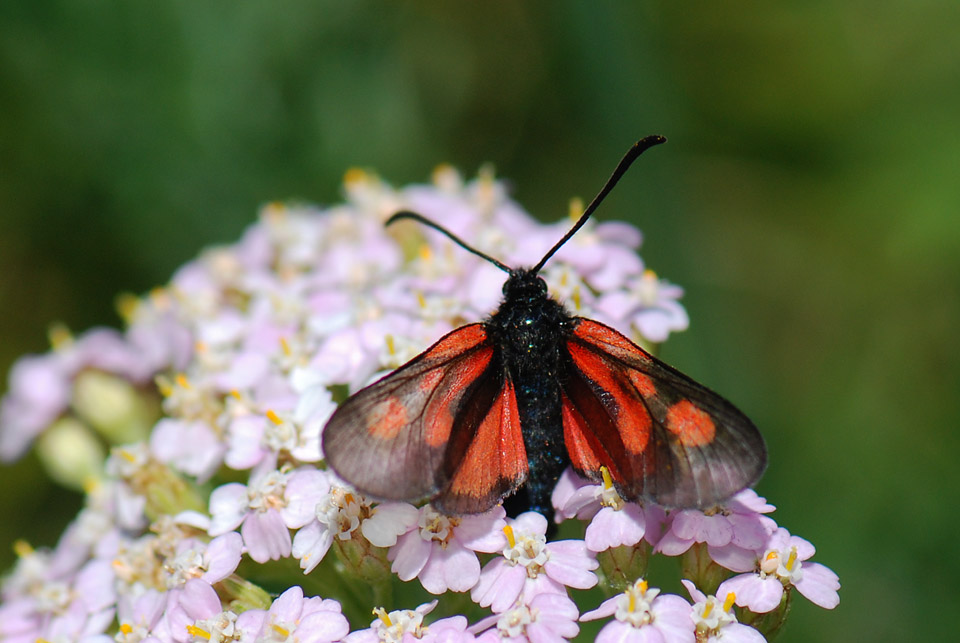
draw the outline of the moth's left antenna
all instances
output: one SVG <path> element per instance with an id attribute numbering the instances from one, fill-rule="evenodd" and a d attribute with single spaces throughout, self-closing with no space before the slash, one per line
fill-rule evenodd
<path id="1" fill-rule="evenodd" d="M 510 274 L 514 271 L 508 266 L 494 258 L 472 247 L 448 230 L 436 223 L 415 212 L 405 210 L 401 210 L 392 215 L 386 222 L 384 226 L 389 226 L 399 220 L 407 219 L 411 219 L 436 230 L 445 235 L 458 245 L 469 252 L 478 256 L 488 261 L 505 272 Z"/>

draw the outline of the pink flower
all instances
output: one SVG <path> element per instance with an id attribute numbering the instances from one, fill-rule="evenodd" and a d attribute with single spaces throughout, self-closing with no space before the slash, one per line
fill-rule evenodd
<path id="1" fill-rule="evenodd" d="M 76 573 L 57 579 L 50 574 L 55 571 L 50 565 L 49 551 L 32 551 L 25 545 L 20 545 L 21 556 L 13 573 L 4 582 L 3 601 L 0 605 L 0 641 L 69 640 L 89 640 L 105 631 L 113 620 L 117 598 L 111 561 L 96 559 L 90 560 Z"/>
<path id="2" fill-rule="evenodd" d="M 635 545 L 642 540 L 646 532 L 646 520 L 644 508 L 637 504 L 624 501 L 615 490 L 609 472 L 602 467 L 604 480 L 602 484 L 594 484 L 577 476 L 572 469 L 566 469 L 552 495 L 552 502 L 557 510 L 558 520 L 562 517 L 590 518 L 591 521 L 586 530 L 585 541 L 587 548 L 597 553 L 614 547 Z"/>
<path id="3" fill-rule="evenodd" d="M 640 275 L 643 271 L 643 263 L 637 253 L 643 236 L 638 229 L 627 223 L 615 221 L 589 221 L 557 254 L 557 259 L 570 264 L 574 271 L 585 279 L 593 290 L 602 292 L 609 291 L 623 287 L 629 277 Z M 558 239 L 564 232 L 563 225 L 553 227 Z"/>
<path id="4" fill-rule="evenodd" d="M 162 618 L 165 614 L 167 599 L 167 594 L 149 588 L 136 596 L 129 594 L 121 594 L 117 608 L 117 620 L 119 627 L 117 640 L 121 643 L 145 641 L 148 637 L 161 635 L 166 638 L 168 633 L 166 620 Z"/>
<path id="5" fill-rule="evenodd" d="M 36 640 L 40 627 L 40 616 L 37 612 L 35 601 L 28 598 L 18 598 L 14 599 L 6 597 L 0 605 L 0 640 L 21 643 L 32 643 Z"/>
<path id="6" fill-rule="evenodd" d="M 276 462 L 279 455 L 283 454 L 302 464 L 320 461 L 320 431 L 335 407 L 326 386 L 330 383 L 314 371 L 295 369 L 290 377 L 293 388 L 302 394 L 298 402 L 282 399 L 287 393 L 285 384 L 270 393 L 275 408 L 265 408 L 235 391 L 227 400 L 228 413 L 224 414 L 223 421 L 227 429 L 227 447 L 225 463 L 232 468 L 242 470 L 253 468 L 265 462 Z M 264 388 L 258 392 L 263 396 Z"/>
<path id="7" fill-rule="evenodd" d="M 126 338 L 115 330 L 108 328 L 96 328 L 82 334 L 61 350 L 68 371 L 75 376 L 84 370 L 90 369 L 114 374 L 133 382 L 142 383 L 149 379 L 155 372 L 151 365 L 145 364 L 139 351 L 130 345 Z"/>
<path id="8" fill-rule="evenodd" d="M 504 508 L 498 506 L 483 514 L 448 517 L 437 512 L 429 505 L 420 508 L 416 526 L 398 539 L 397 544 L 390 549 L 388 557 L 393 562 L 392 569 L 404 582 L 418 577 L 426 590 L 434 594 L 441 594 L 447 591 L 466 591 L 475 586 L 480 576 L 480 564 L 475 552 L 491 553 L 503 548 L 506 541 L 502 530 L 506 526 Z"/>
<path id="9" fill-rule="evenodd" d="M 696 542 L 705 542 L 711 549 L 711 554 L 715 549 L 730 546 L 751 551 L 763 546 L 777 525 L 772 520 L 763 515 L 776 509 L 751 489 L 745 489 L 727 501 L 724 505 L 705 512 L 698 510 L 683 510 L 671 513 L 668 528 L 656 546 L 655 551 L 670 556 L 680 555 L 686 551 Z"/>
<path id="10" fill-rule="evenodd" d="M 174 592 L 166 614 L 166 622 L 169 629 L 169 638 L 180 643 L 200 641 L 247 641 L 252 642 L 262 626 L 266 614 L 264 610 L 253 609 L 245 611 L 238 616 L 235 612 L 222 609 L 220 598 L 210 584 L 200 579 L 192 579 L 181 589 Z M 161 634 L 160 639 L 169 640 Z"/>
<path id="11" fill-rule="evenodd" d="M 379 547 L 392 547 L 397 544 L 399 537 L 407 533 L 416 527 L 420 519 L 420 510 L 412 505 L 400 502 L 386 502 L 370 509 L 370 516 L 361 523 L 361 531 L 364 537 L 372 544 Z"/>
<path id="12" fill-rule="evenodd" d="M 155 459 L 185 473 L 195 476 L 199 482 L 206 482 L 215 472 L 222 462 L 225 448 L 219 437 L 206 421 L 198 420 L 182 420 L 165 418 L 156 423 L 150 437 L 150 450 Z"/>
<path id="13" fill-rule="evenodd" d="M 170 588 L 178 587 L 194 578 L 199 578 L 211 584 L 216 583 L 230 576 L 237 568 L 241 559 L 243 544 L 241 535 L 235 532 L 229 532 L 216 537 L 207 544 L 195 539 L 185 539 L 178 542 L 174 556 L 165 561 L 164 568 L 168 574 L 167 583 Z"/>
<path id="14" fill-rule="evenodd" d="M 115 606 L 117 599 L 115 584 L 116 579 L 111 561 L 98 559 L 92 559 L 81 568 L 73 580 L 73 591 L 78 600 L 84 607 L 89 615 Z"/>
<path id="15" fill-rule="evenodd" d="M 82 643 L 92 643 L 100 638 L 114 620 L 114 612 L 112 608 L 93 613 L 88 612 L 78 600 L 69 605 L 67 609 L 56 613 L 44 625 L 41 631 L 37 633 L 35 640 L 42 641 L 78 641 Z"/>
<path id="16" fill-rule="evenodd" d="M 221 486 L 212 492 L 210 502 L 212 521 L 209 533 L 215 537 L 240 527 L 244 543 L 251 558 L 259 563 L 290 556 L 292 543 L 289 530 L 301 527 L 313 519 L 315 506 L 323 494 L 325 476 L 323 472 L 308 468 L 289 473 L 273 471 L 253 477 L 248 485 L 233 483 Z"/>
<path id="17" fill-rule="evenodd" d="M 625 290 L 612 291 L 600 296 L 597 305 L 598 310 L 611 317 L 632 324 L 645 338 L 656 343 L 665 341 L 671 332 L 686 330 L 689 325 L 689 318 L 685 310 L 677 300 L 683 296 L 683 289 L 658 278 L 652 270 L 646 270 L 640 275 L 629 280 Z"/>
<path id="18" fill-rule="evenodd" d="M 646 643 L 695 643 L 694 622 L 691 616 L 691 607 L 684 599 L 675 595 L 660 595 L 660 589 L 649 588 L 645 580 L 640 579 L 624 593 L 606 600 L 596 609 L 581 616 L 580 621 L 589 621 L 614 615 L 616 619 L 609 623 L 601 630 L 596 639 L 597 643 L 629 642 Z"/>
<path id="19" fill-rule="evenodd" d="M 137 356 L 138 363 L 145 375 L 144 379 L 167 368 L 177 373 L 183 371 L 195 353 L 195 344 L 193 334 L 172 311 L 149 300 L 138 302 L 137 307 L 132 316 L 131 324 L 124 335 Z"/>
<path id="20" fill-rule="evenodd" d="M 479 581 L 471 593 L 471 598 L 483 607 L 489 606 L 496 614 L 511 608 L 519 599 L 528 604 L 536 594 L 545 593 L 566 594 L 566 586 L 584 590 L 594 586 L 598 580 L 593 570 L 599 566 L 583 541 L 569 540 L 547 543 L 545 535 L 547 526 L 546 518 L 535 512 L 527 512 L 512 520 L 503 530 L 507 538 L 507 547 L 503 549 L 503 556 L 490 561 L 481 572 Z"/>
<path id="21" fill-rule="evenodd" d="M 8 391 L 0 404 L 0 459 L 7 462 L 17 459 L 26 451 L 33 439 L 39 435 L 66 409 L 72 394 L 72 382 L 61 355 L 55 352 L 43 355 L 29 356 L 20 359 L 12 367 L 8 377 Z"/>
<path id="22" fill-rule="evenodd" d="M 432 611 L 438 603 L 434 601 L 419 606 L 414 610 L 396 610 L 388 613 L 382 608 L 373 609 L 378 618 L 372 622 L 370 628 L 353 632 L 344 638 L 344 643 L 411 643 L 416 640 L 425 643 L 468 643 L 474 640 L 474 636 L 467 630 L 467 619 L 461 615 L 440 619 L 428 625 L 424 625 L 424 616 Z"/>
<path id="23" fill-rule="evenodd" d="M 302 587 L 294 586 L 285 591 L 274 601 L 269 610 L 258 615 L 261 622 L 257 641 L 296 641 L 304 643 L 327 643 L 343 639 L 349 633 L 349 624 L 341 612 L 341 606 L 337 601 L 318 597 L 304 598 Z"/>
<path id="24" fill-rule="evenodd" d="M 267 418 L 249 408 L 241 408 L 240 404 L 232 402 L 229 398 L 227 401 L 231 416 L 224 418 L 226 429 L 226 449 L 224 459 L 225 464 L 230 468 L 241 471 L 251 469 L 262 463 L 271 454 L 262 442 L 266 428 Z"/>
<path id="25" fill-rule="evenodd" d="M 313 423 L 305 425 L 302 418 L 297 413 L 267 409 L 263 414 L 253 413 L 238 416 L 230 421 L 228 427 L 228 445 L 225 462 L 232 468 L 240 470 L 250 469 L 266 462 L 275 463 L 279 454 L 287 454 L 300 463 L 316 462 L 320 460 L 319 436 L 322 424 Z"/>
<path id="26" fill-rule="evenodd" d="M 512 643 L 560 643 L 577 635 L 579 631 L 577 620 L 579 613 L 576 604 L 565 595 L 548 593 L 535 595 L 529 605 L 519 604 L 501 614 L 495 614 L 480 621 L 469 629 L 481 632 L 476 639 L 485 643 L 496 643 L 500 641 L 508 641 Z"/>
<path id="27" fill-rule="evenodd" d="M 337 479 L 331 474 L 326 474 L 324 480 L 315 482 L 311 492 L 317 496 L 312 519 L 298 531 L 293 540 L 292 555 L 300 560 L 300 567 L 308 574 L 322 561 L 335 539 L 342 541 L 352 540 L 354 531 L 369 522 L 363 520 L 371 511 L 369 502 L 360 494 Z M 388 544 L 396 543 L 396 533 L 393 538 Z"/>
<path id="28" fill-rule="evenodd" d="M 765 639 L 760 632 L 749 626 L 738 623 L 735 615 L 732 610 L 736 596 L 732 593 L 728 593 L 722 601 L 717 597 L 703 595 L 690 580 L 681 580 L 694 602 L 691 615 L 694 622 L 698 642 L 709 643 L 727 642 L 732 643 L 764 643 Z"/>
<path id="29" fill-rule="evenodd" d="M 383 295 L 356 302 L 353 307 L 353 319 L 348 320 L 349 326 L 335 330 L 322 340 L 309 366 L 313 369 L 328 373 L 332 381 L 345 382 L 353 392 L 366 384 L 372 375 L 380 369 L 381 353 L 388 341 L 388 337 L 409 335 L 416 321 L 413 317 L 385 311 L 379 301 L 383 299 Z M 423 344 L 421 349 L 426 348 L 433 340 L 440 339 L 438 335 Z"/>
<path id="30" fill-rule="evenodd" d="M 140 347 L 113 329 L 95 328 L 75 338 L 67 336 L 57 343 L 54 351 L 45 355 L 24 357 L 14 365 L 9 376 L 9 391 L 0 403 L 0 460 L 12 461 L 22 455 L 32 441 L 58 417 L 67 410 L 74 392 L 73 387 L 75 378 L 85 370 L 101 371 L 140 385 L 166 364 L 161 365 L 146 359 Z"/>
<path id="31" fill-rule="evenodd" d="M 816 553 L 813 545 L 800 537 L 790 535 L 786 529 L 780 527 L 770 537 L 763 550 L 758 550 L 754 572 L 739 575 L 722 582 L 716 594 L 721 597 L 732 591 L 736 596 L 736 604 L 757 613 L 765 613 L 773 610 L 779 605 L 785 587 L 791 585 L 811 602 L 826 609 L 832 609 L 838 605 L 840 584 L 837 575 L 822 564 L 805 562 Z"/>

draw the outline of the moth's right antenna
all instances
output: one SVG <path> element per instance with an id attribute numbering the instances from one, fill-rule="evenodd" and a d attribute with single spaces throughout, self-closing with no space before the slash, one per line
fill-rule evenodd
<path id="1" fill-rule="evenodd" d="M 530 271 L 535 274 L 539 272 L 550 258 L 582 227 L 607 195 L 614 187 L 630 166 L 643 152 L 652 147 L 666 142 L 667 140 L 664 136 L 656 135 L 651 135 L 640 140 L 632 146 L 621 160 L 604 186 L 587 207 L 582 215 L 571 229 Z"/>

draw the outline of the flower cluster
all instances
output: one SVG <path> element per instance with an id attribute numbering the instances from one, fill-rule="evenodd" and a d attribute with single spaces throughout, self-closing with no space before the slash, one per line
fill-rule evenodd
<path id="1" fill-rule="evenodd" d="M 489 314 L 498 302 L 504 274 L 433 231 L 406 222 L 386 229 L 382 223 L 399 208 L 415 210 L 511 266 L 538 260 L 566 231 L 570 223 L 539 224 L 506 196 L 503 185 L 485 172 L 469 183 L 445 166 L 437 170 L 432 184 L 393 189 L 372 174 L 352 170 L 345 179 L 345 203 L 324 209 L 270 203 L 237 244 L 207 250 L 146 297 L 120 299 L 126 330 L 97 329 L 77 336 L 55 328 L 50 353 L 23 358 L 13 367 L 0 409 L 0 459 L 12 461 L 33 445 L 54 478 L 85 492 L 86 504 L 53 548 L 37 550 L 17 542 L 18 561 L 0 585 L 0 639 L 12 641 L 379 641 L 564 640 L 578 635 L 581 621 L 611 617 L 600 638 L 643 640 L 654 629 L 665 641 L 756 640 L 779 627 L 794 589 L 821 607 L 837 605 L 837 576 L 811 561 L 813 546 L 774 524 L 767 503 L 749 489 L 711 511 L 675 511 L 623 501 L 608 478 L 598 486 L 567 472 L 555 489 L 553 503 L 569 539 L 549 539 L 547 520 L 535 512 L 509 518 L 501 506 L 481 515 L 446 517 L 428 506 L 372 502 L 326 468 L 319 437 L 338 402 L 367 383 L 404 363 L 451 329 Z M 640 232 L 625 223 L 588 223 L 541 272 L 570 312 L 600 320 L 650 347 L 688 325 L 679 288 L 658 278 L 639 258 Z M 643 579 L 652 554 L 680 557 L 691 600 L 660 593 Z M 619 594 L 581 616 L 582 591 L 600 583 Z M 413 609 L 402 608 L 424 594 L 438 597 Z"/>

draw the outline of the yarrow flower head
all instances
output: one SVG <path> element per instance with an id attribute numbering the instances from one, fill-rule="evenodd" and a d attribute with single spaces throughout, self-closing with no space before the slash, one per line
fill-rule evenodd
<path id="1" fill-rule="evenodd" d="M 376 617 L 369 629 L 353 632 L 344 639 L 345 643 L 407 643 L 418 640 L 428 643 L 440 642 L 449 643 L 467 643 L 474 640 L 474 636 L 467 631 L 467 621 L 462 615 L 438 620 L 428 625 L 424 621 L 424 617 L 436 608 L 437 600 L 419 606 L 413 610 L 396 610 L 388 613 L 382 607 L 372 610 Z"/>
<path id="2" fill-rule="evenodd" d="M 736 595 L 732 592 L 727 593 L 722 600 L 715 596 L 708 596 L 699 591 L 691 581 L 685 579 L 681 581 L 694 601 L 691 613 L 695 626 L 695 631 L 698 643 L 718 643 L 722 641 L 733 643 L 762 643 L 766 640 L 759 631 L 751 627 L 738 623 L 733 611 Z"/>
<path id="3" fill-rule="evenodd" d="M 485 566 L 471 594 L 473 600 L 485 607 L 489 606 L 494 612 L 500 613 L 514 605 L 519 600 L 528 604 L 535 595 L 542 593 L 566 594 L 566 588 L 587 589 L 594 586 L 598 580 L 594 571 L 599 565 L 581 540 L 569 540 L 550 542 L 546 541 L 547 521 L 540 513 L 527 512 L 510 521 L 503 529 L 507 541 L 500 557 L 495 558 Z"/>
<path id="4" fill-rule="evenodd" d="M 671 514 L 667 529 L 656 545 L 656 551 L 672 556 L 685 552 L 696 542 L 706 543 L 712 551 L 728 546 L 750 551 L 762 546 L 777 527 L 775 522 L 764 515 L 773 511 L 774 507 L 752 489 L 745 489 L 720 506 L 705 511 L 691 510 L 676 511 Z"/>
<path id="5" fill-rule="evenodd" d="M 730 578 L 720 585 L 718 596 L 728 592 L 736 593 L 736 604 L 758 613 L 770 612 L 779 606 L 786 588 L 794 588 L 814 604 L 830 610 L 839 604 L 839 579 L 833 571 L 819 563 L 805 562 L 815 554 L 814 546 L 804 539 L 791 535 L 785 528 L 778 528 L 756 553 L 755 571 Z"/>
<path id="6" fill-rule="evenodd" d="M 326 208 L 270 203 L 236 243 L 208 249 L 144 297 L 122 296 L 117 305 L 126 327 L 73 334 L 57 326 L 50 333 L 52 351 L 20 360 L 10 371 L 8 391 L 0 401 L 0 460 L 13 461 L 33 445 L 53 478 L 85 494 L 84 507 L 53 549 L 17 544 L 18 563 L 0 584 L 0 639 L 15 641 L 320 641 L 560 641 L 578 635 L 579 591 L 597 585 L 599 560 L 630 583 L 630 588 L 585 617 L 613 616 L 600 637 L 692 640 L 694 628 L 731 640 L 733 610 L 724 598 L 689 603 L 636 582 L 615 552 L 632 548 L 646 555 L 663 535 L 662 553 L 699 552 L 705 542 L 722 573 L 739 572 L 716 596 L 735 596 L 741 616 L 767 608 L 771 600 L 795 589 L 823 607 L 836 605 L 838 582 L 830 570 L 809 561 L 813 548 L 761 515 L 773 509 L 751 492 L 743 492 L 713 513 L 677 511 L 624 501 L 608 478 L 595 485 L 566 472 L 552 498 L 565 538 L 553 539 L 544 516 L 530 511 L 508 519 L 502 505 L 479 515 L 446 516 L 431 507 L 369 499 L 335 475 L 324 459 L 322 433 L 338 402 L 417 355 L 446 333 L 489 314 L 501 297 L 504 273 L 435 231 L 409 224 L 383 225 L 398 209 L 416 210 L 507 265 L 526 265 L 544 255 L 569 228 L 569 220 L 545 226 L 525 213 L 487 169 L 471 181 L 443 166 L 430 184 L 394 189 L 371 173 L 353 170 L 345 178 L 343 203 Z M 642 235 L 630 224 L 589 220 L 540 272 L 569 313 L 599 320 L 649 348 L 688 326 L 680 288 L 658 277 L 637 254 Z M 413 610 L 402 609 L 413 580 L 438 599 Z M 431 620 L 430 612 L 439 603 L 448 614 L 454 604 L 467 613 Z M 371 626 L 349 633 L 348 617 L 355 625 L 366 622 L 377 603 Z M 473 604 L 453 598 L 451 592 L 468 592 Z M 579 217 L 584 205 L 574 200 L 570 216 Z M 312 596 L 300 586 L 320 589 L 324 597 Z"/>
<path id="7" fill-rule="evenodd" d="M 305 573 L 312 571 L 323 559 L 335 540 L 350 541 L 372 513 L 370 503 L 360 494 L 344 483 L 324 472 L 314 472 L 310 485 L 304 488 L 313 500 L 313 517 L 297 531 L 292 544 L 292 555 L 300 560 L 300 564 Z"/>
<path id="8" fill-rule="evenodd" d="M 290 556 L 292 544 L 289 529 L 302 527 L 311 519 L 316 502 L 320 499 L 323 473 L 312 469 L 306 469 L 294 472 L 276 470 L 265 473 L 252 479 L 249 484 L 231 483 L 214 490 L 210 500 L 210 510 L 213 517 L 209 534 L 216 536 L 226 533 L 242 525 L 241 532 L 247 552 L 258 563 Z"/>
<path id="9" fill-rule="evenodd" d="M 616 641 L 644 641 L 659 640 L 680 643 L 695 643 L 694 622 L 691 618 L 691 606 L 677 595 L 661 595 L 659 589 L 650 587 L 645 580 L 639 579 L 622 594 L 606 600 L 596 609 L 581 616 L 581 621 L 588 621 L 611 616 L 616 617 L 602 629 L 596 640 L 601 643 Z"/>
<path id="10" fill-rule="evenodd" d="M 569 597 L 559 594 L 545 593 L 534 596 L 528 604 L 520 603 L 501 614 L 494 614 L 471 627 L 471 631 L 480 632 L 477 640 L 489 643 L 507 641 L 519 643 L 528 641 L 561 643 L 576 636 L 579 632 L 577 621 L 579 613 L 576 605 Z"/>
<path id="11" fill-rule="evenodd" d="M 438 513 L 429 504 L 417 511 L 417 521 L 408 532 L 398 538 L 397 544 L 390 549 L 389 558 L 393 561 L 392 570 L 404 581 L 418 577 L 426 590 L 434 594 L 441 594 L 447 591 L 468 591 L 476 585 L 481 573 L 480 565 L 476 552 L 491 553 L 503 548 L 506 539 L 502 531 L 506 526 L 504 509 L 499 506 L 486 513 L 472 516 L 449 517 Z"/>
<path id="12" fill-rule="evenodd" d="M 643 507 L 636 503 L 627 502 L 621 498 L 614 487 L 609 471 L 602 466 L 603 484 L 593 484 L 579 477 L 570 469 L 564 472 L 553 493 L 552 500 L 559 519 L 576 517 L 590 520 L 585 536 L 586 545 L 591 551 L 600 552 L 614 547 L 634 545 L 642 540 L 647 531 L 647 518 Z M 659 533 L 659 513 L 654 513 L 654 533 Z"/>

